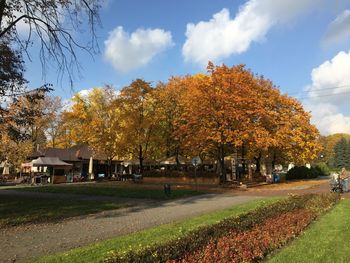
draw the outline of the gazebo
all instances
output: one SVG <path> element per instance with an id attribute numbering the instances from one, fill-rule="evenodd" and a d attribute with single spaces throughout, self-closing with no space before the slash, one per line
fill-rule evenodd
<path id="1" fill-rule="evenodd" d="M 52 179 L 52 183 L 66 182 L 67 180 L 64 174 L 62 175 L 61 173 L 57 173 L 58 170 L 66 172 L 66 171 L 71 169 L 73 165 L 60 160 L 58 157 L 39 157 L 36 159 L 31 161 L 33 169 L 35 167 L 37 167 L 36 171 L 39 172 L 43 172 L 48 169 L 49 169 L 50 175 Z M 64 178 L 60 177 L 64 176 Z"/>

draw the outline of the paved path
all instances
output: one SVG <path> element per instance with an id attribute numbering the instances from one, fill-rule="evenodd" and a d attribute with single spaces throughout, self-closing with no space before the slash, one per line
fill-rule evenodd
<path id="1" fill-rule="evenodd" d="M 246 196 L 236 196 L 220 194 L 207 194 L 173 201 L 159 202 L 145 202 L 138 206 L 129 208 L 102 212 L 97 214 L 70 219 L 57 223 L 42 224 L 29 226 L 22 226 L 4 229 L 0 229 L 0 262 L 20 262 L 37 257 L 62 251 L 68 250 L 72 248 L 93 243 L 97 241 L 106 239 L 121 235 L 130 233 L 158 225 L 188 218 L 204 214 L 226 208 L 260 198 L 262 197 L 252 195 Z"/>

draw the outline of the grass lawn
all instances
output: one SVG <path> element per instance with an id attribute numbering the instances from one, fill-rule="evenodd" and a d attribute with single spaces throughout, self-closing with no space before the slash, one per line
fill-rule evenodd
<path id="1" fill-rule="evenodd" d="M 119 204 L 114 202 L 100 201 L 80 201 L 76 200 L 45 198 L 38 198 L 0 195 L 0 228 L 7 226 L 13 226 L 22 224 L 26 224 L 34 222 L 48 222 L 76 216 L 99 212 L 105 210 L 116 209 L 127 206 L 124 204 Z"/>
<path id="2" fill-rule="evenodd" d="M 235 206 L 231 208 L 201 216 L 175 223 L 162 225 L 131 234 L 96 243 L 91 245 L 79 248 L 73 249 L 67 252 L 44 257 L 33 261 L 34 262 L 46 263 L 59 262 L 75 263 L 80 262 L 102 262 L 106 255 L 113 252 L 122 253 L 131 250 L 136 250 L 149 245 L 159 244 L 163 242 L 178 238 L 184 235 L 190 231 L 202 226 L 213 224 L 228 217 L 236 216 L 242 213 L 248 212 L 281 199 L 274 197 L 255 201 L 240 205 Z"/>
<path id="3" fill-rule="evenodd" d="M 282 250 L 268 261 L 270 263 L 286 263 L 291 262 L 306 263 L 315 262 L 333 263 L 350 262 L 350 199 L 344 199 L 332 210 L 323 216 L 317 221 L 311 225 L 309 229 L 299 238 L 292 242 L 289 246 Z"/>
<path id="4" fill-rule="evenodd" d="M 30 187 L 20 188 L 16 188 L 15 190 L 27 191 L 36 192 L 59 193 L 79 194 L 90 195 L 114 196 L 119 197 L 132 198 L 136 198 L 155 199 L 159 200 L 168 199 L 172 199 L 190 196 L 196 195 L 203 194 L 203 192 L 198 192 L 193 190 L 181 189 L 172 189 L 169 196 L 165 195 L 163 188 L 159 189 L 155 189 L 145 188 L 141 186 L 129 187 L 131 186 L 124 187 L 117 185 L 112 185 L 108 186 L 104 185 L 100 186 L 97 184 L 93 184 L 89 185 L 75 185 L 53 186 Z"/>

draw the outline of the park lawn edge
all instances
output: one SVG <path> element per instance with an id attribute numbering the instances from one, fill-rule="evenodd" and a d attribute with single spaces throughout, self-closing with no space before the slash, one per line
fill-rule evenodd
<path id="1" fill-rule="evenodd" d="M 294 262 L 303 263 L 316 263 L 320 262 L 329 263 L 338 262 L 336 263 L 349 262 L 350 247 L 348 245 L 350 242 L 349 230 L 350 230 L 350 199 L 343 199 L 332 208 L 309 225 L 302 234 L 294 239 L 285 246 L 269 255 L 265 262 L 272 263 L 290 263 Z M 348 238 L 345 241 L 344 238 Z"/>
<path id="2" fill-rule="evenodd" d="M 121 186 L 91 185 L 47 185 L 43 186 L 13 188 L 8 190 L 13 190 L 27 192 L 36 192 L 40 193 L 61 194 L 83 195 L 104 196 L 109 196 L 123 198 L 141 199 L 160 200 L 165 200 L 178 199 L 188 197 L 201 195 L 207 193 L 204 191 L 197 191 L 189 189 L 172 189 L 170 195 L 166 195 L 163 189 L 150 189 L 139 187 L 131 187 L 129 186 L 125 187 Z"/>
<path id="3" fill-rule="evenodd" d="M 19 199 L 16 195 L 5 195 L 0 197 L 0 204 L 6 203 L 8 207 L 10 203 L 11 207 L 6 209 L 0 208 L 0 229 L 4 229 L 9 227 L 22 226 L 28 226 L 32 224 L 36 224 L 55 223 L 74 218 L 87 216 L 111 210 L 115 210 L 133 206 L 129 204 L 118 203 L 110 201 L 102 201 L 90 200 L 83 202 L 78 200 L 47 199 L 36 197 L 27 197 L 23 199 Z"/>
<path id="4" fill-rule="evenodd" d="M 252 201 L 219 211 L 199 216 L 173 223 L 161 225 L 133 233 L 117 237 L 74 249 L 68 251 L 46 256 L 32 260 L 31 262 L 41 263 L 68 262 L 76 263 L 81 262 L 103 262 L 104 258 L 110 253 L 117 251 L 120 253 L 125 253 L 131 250 L 138 250 L 153 244 L 158 244 L 179 238 L 185 235 L 191 231 L 203 226 L 214 224 L 226 218 L 243 214 L 278 201 L 286 197 L 270 197 Z"/>

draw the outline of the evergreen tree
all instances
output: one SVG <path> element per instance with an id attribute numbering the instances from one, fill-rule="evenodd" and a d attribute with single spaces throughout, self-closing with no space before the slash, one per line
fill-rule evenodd
<path id="1" fill-rule="evenodd" d="M 346 163 L 345 168 L 348 170 L 350 170 L 350 141 L 348 140 L 347 139 L 348 145 L 347 144 L 346 159 Z"/>
<path id="2" fill-rule="evenodd" d="M 346 139 L 345 138 L 341 138 L 336 144 L 334 148 L 335 155 L 334 158 L 334 167 L 338 168 L 342 168 L 344 167 L 348 169 L 350 168 L 350 145 Z"/>

